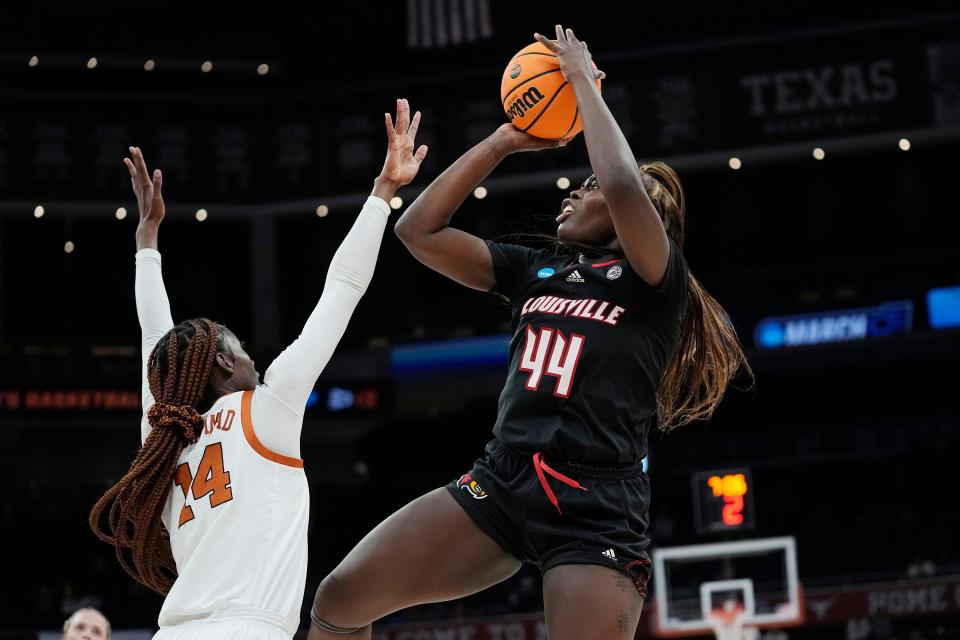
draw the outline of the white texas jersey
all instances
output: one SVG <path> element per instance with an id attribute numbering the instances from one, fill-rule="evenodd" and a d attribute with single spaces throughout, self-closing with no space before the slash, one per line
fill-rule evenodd
<path id="1" fill-rule="evenodd" d="M 229 611 L 232 616 L 261 619 L 281 628 L 292 636 L 298 628 L 307 566 L 307 532 L 309 512 L 309 493 L 302 460 L 269 451 L 259 440 L 254 430 L 252 405 L 269 392 L 260 387 L 253 391 L 238 392 L 221 397 L 204 416 L 204 430 L 198 441 L 184 449 L 178 461 L 173 486 L 166 501 L 163 522 L 170 535 L 170 542 L 179 575 L 165 600 L 159 618 L 161 628 L 204 617 L 208 613 Z M 257 407 L 258 419 L 264 419 L 262 407 Z M 256 426 L 268 430 L 269 423 Z M 288 416 L 277 416 L 279 422 Z"/>
<path id="2" fill-rule="evenodd" d="M 223 395 L 204 415 L 205 429 L 197 442 L 182 451 L 166 503 L 162 522 L 169 533 L 178 575 L 161 609 L 159 624 L 165 632 L 176 626 L 190 627 L 207 622 L 259 619 L 292 636 L 298 627 L 307 569 L 308 488 L 300 455 L 300 439 L 306 403 L 317 379 L 343 335 L 351 315 L 370 282 L 390 208 L 384 201 L 371 195 L 331 262 L 322 294 L 298 338 L 273 361 L 264 376 L 264 382 L 253 390 Z M 159 251 L 147 247 L 136 253 L 136 301 L 142 336 L 142 402 L 141 441 L 152 431 L 146 415 L 154 403 L 147 376 L 150 355 L 156 343 L 174 327 L 161 271 Z"/>

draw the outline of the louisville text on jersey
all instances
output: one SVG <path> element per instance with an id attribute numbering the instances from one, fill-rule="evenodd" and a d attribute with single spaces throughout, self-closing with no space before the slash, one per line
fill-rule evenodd
<path id="1" fill-rule="evenodd" d="M 567 299 L 554 296 L 542 296 L 535 298 L 530 298 L 525 302 L 521 311 L 521 316 L 531 313 L 538 313 L 569 316 L 593 320 L 612 325 L 616 325 L 625 309 L 606 301 L 591 299 Z"/>

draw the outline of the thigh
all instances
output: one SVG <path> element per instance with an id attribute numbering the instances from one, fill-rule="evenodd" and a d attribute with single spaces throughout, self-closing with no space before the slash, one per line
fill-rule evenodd
<path id="1" fill-rule="evenodd" d="M 544 612 L 550 640 L 609 640 L 616 639 L 633 640 L 636 631 L 644 601 L 633 580 L 624 573 L 608 567 L 599 565 L 568 564 L 554 567 L 544 574 Z"/>
<path id="2" fill-rule="evenodd" d="M 315 597 L 314 610 L 323 620 L 338 627 L 351 628 L 364 626 L 388 614 L 413 605 L 454 599 L 474 593 L 512 576 L 520 568 L 520 562 L 481 531 L 444 487 L 416 499 L 392 515 L 371 531 L 323 581 Z"/>

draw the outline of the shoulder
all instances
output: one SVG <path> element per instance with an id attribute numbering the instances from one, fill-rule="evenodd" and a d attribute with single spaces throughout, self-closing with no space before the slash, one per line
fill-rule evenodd
<path id="1" fill-rule="evenodd" d="M 535 248 L 522 244 L 492 240 L 486 240 L 484 241 L 495 258 L 499 256 L 515 259 L 528 259 L 534 257 L 545 257 L 554 255 L 554 253 L 544 248 Z"/>
<path id="2" fill-rule="evenodd" d="M 258 385 L 255 389 L 238 392 L 241 396 L 241 421 L 244 437 L 252 450 L 262 458 L 288 467 L 303 468 L 303 461 L 298 457 L 290 456 L 280 452 L 277 445 L 286 443 L 273 442 L 276 436 L 288 433 L 298 442 L 300 429 L 282 429 L 283 425 L 292 420 L 299 426 L 301 416 L 264 385 Z M 260 432 L 263 430 L 272 428 L 272 432 Z M 293 448 L 299 449 L 298 445 Z"/>
<path id="3" fill-rule="evenodd" d="M 526 245 L 486 240 L 486 243 L 496 266 L 509 266 L 515 268 L 531 267 L 541 263 L 564 263 L 570 260 L 569 256 L 558 254 L 549 249 L 541 247 L 531 247 Z"/>
<path id="4" fill-rule="evenodd" d="M 661 281 L 656 286 L 648 283 L 631 269 L 625 266 L 633 274 L 633 279 L 642 291 L 658 297 L 682 297 L 687 292 L 689 270 L 682 249 L 674 240 L 668 236 L 669 246 L 669 254 L 667 264 Z"/>

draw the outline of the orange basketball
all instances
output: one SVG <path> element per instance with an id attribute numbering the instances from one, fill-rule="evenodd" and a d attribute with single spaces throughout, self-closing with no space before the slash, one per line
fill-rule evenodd
<path id="1" fill-rule="evenodd" d="M 582 124 L 573 88 L 562 74 L 555 54 L 542 44 L 537 42 L 522 49 L 512 57 L 503 74 L 500 93 L 503 107 L 510 122 L 519 130 L 540 138 L 551 139 L 571 138 L 582 130 Z M 599 90 L 601 83 L 599 78 L 596 83 Z"/>

